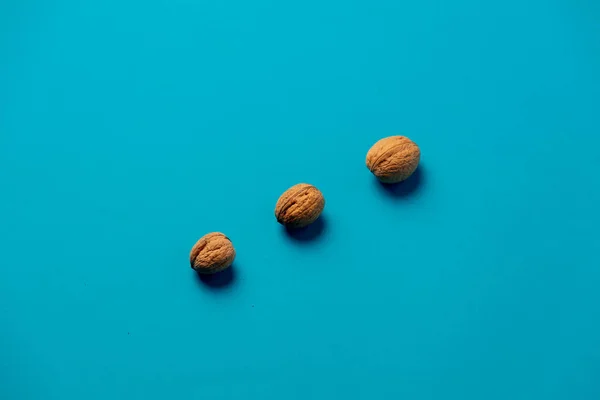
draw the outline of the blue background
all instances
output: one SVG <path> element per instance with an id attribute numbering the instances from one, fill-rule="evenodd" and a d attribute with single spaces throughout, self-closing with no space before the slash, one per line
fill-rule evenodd
<path id="1" fill-rule="evenodd" d="M 600 399 L 600 189 L 598 175 L 600 171 L 600 3 L 593 0 L 468 1 L 242 1 L 162 0 L 146 1 L 4 0 L 0 7 L 0 395 L 4 399 L 381 399 Z M 391 189 L 378 185 L 363 163 L 367 151 L 377 139 L 394 134 L 406 134 L 422 147 L 422 165 L 411 181 Z M 318 185 L 327 199 L 323 222 L 311 231 L 291 237 L 277 224 L 272 211 L 282 191 L 300 181 Z M 197 238 L 210 231 L 226 232 L 239 253 L 231 274 L 201 281 L 189 267 L 188 253 Z"/>

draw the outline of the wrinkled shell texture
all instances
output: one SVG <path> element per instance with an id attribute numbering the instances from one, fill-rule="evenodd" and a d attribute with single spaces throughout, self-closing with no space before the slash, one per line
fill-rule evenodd
<path id="1" fill-rule="evenodd" d="M 190 263 L 192 268 L 199 273 L 204 274 L 212 274 L 223 270 L 229 267 L 232 263 L 235 257 L 235 251 L 231 241 L 223 233 L 214 232 L 206 235 L 199 239 L 190 252 Z"/>
<path id="2" fill-rule="evenodd" d="M 366 160 L 366 164 L 370 171 L 383 183 L 395 183 L 400 182 L 410 177 L 417 168 L 420 160 L 420 149 L 416 144 L 406 137 L 402 136 L 391 136 L 380 140 L 373 145 L 367 154 Z"/>
<path id="3" fill-rule="evenodd" d="M 325 200 L 321 192 L 314 186 L 307 184 L 297 184 L 286 191 L 282 194 L 276 204 L 275 215 L 279 223 L 290 228 L 299 228 L 304 227 L 314 222 L 319 216 L 323 210 L 325 205 Z"/>

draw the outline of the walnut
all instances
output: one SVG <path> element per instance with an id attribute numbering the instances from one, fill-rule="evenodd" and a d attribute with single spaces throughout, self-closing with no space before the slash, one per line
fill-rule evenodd
<path id="1" fill-rule="evenodd" d="M 190 252 L 190 262 L 192 269 L 201 274 L 212 274 L 223 270 L 229 267 L 232 263 L 236 255 L 235 250 L 230 239 L 222 233 L 214 232 L 206 235 L 199 239 Z"/>
<path id="2" fill-rule="evenodd" d="M 324 208 L 325 202 L 323 195 L 316 187 L 308 184 L 297 184 L 284 192 L 280 197 L 277 202 L 275 210 L 275 215 L 279 223 L 289 228 L 299 228 L 307 226 L 317 220 Z"/>
<path id="3" fill-rule="evenodd" d="M 382 139 L 375 143 L 367 153 L 366 164 L 370 171 L 383 183 L 396 183 L 405 180 L 412 175 L 417 168 L 420 160 L 420 149 L 415 143 L 406 137 L 402 136 L 390 136 Z"/>

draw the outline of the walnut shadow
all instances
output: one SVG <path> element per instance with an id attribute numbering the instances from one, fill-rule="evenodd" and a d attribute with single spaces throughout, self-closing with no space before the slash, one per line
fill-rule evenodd
<path id="1" fill-rule="evenodd" d="M 391 197 L 400 199 L 410 197 L 418 193 L 419 190 L 423 187 L 425 179 L 425 172 L 423 167 L 421 164 L 409 178 L 402 182 L 391 184 L 383 183 L 376 179 L 377 186 L 386 194 Z"/>
<path id="2" fill-rule="evenodd" d="M 287 236 L 291 239 L 298 242 L 311 242 L 316 240 L 323 235 L 327 227 L 327 218 L 322 214 L 316 221 L 306 227 L 300 228 L 292 228 L 284 227 L 283 229 Z"/>
<path id="3" fill-rule="evenodd" d="M 198 282 L 202 285 L 216 290 L 225 288 L 230 286 L 234 283 L 236 278 L 236 274 L 235 265 L 231 265 L 231 266 L 222 271 L 212 274 L 202 274 L 195 272 L 196 278 Z"/>

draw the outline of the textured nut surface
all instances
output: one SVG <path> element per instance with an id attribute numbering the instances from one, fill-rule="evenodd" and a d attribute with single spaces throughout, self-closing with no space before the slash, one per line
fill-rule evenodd
<path id="1" fill-rule="evenodd" d="M 382 139 L 375 143 L 367 153 L 366 164 L 369 169 L 381 182 L 388 183 L 395 183 L 400 182 L 410 177 L 417 168 L 420 160 L 420 149 L 415 143 L 406 137 L 402 136 L 390 136 Z"/>
<path id="2" fill-rule="evenodd" d="M 283 225 L 290 228 L 299 228 L 304 227 L 314 222 L 319 216 L 324 208 L 325 200 L 321 192 L 314 186 L 307 184 L 297 184 L 287 190 L 281 195 L 276 204 L 275 213 L 278 222 Z"/>
<path id="3" fill-rule="evenodd" d="M 204 274 L 212 274 L 223 270 L 229 267 L 232 263 L 236 254 L 234 248 L 230 239 L 223 234 L 218 232 L 214 232 L 206 235 L 199 239 L 193 247 L 190 253 L 190 263 L 192 268 L 199 273 Z"/>

